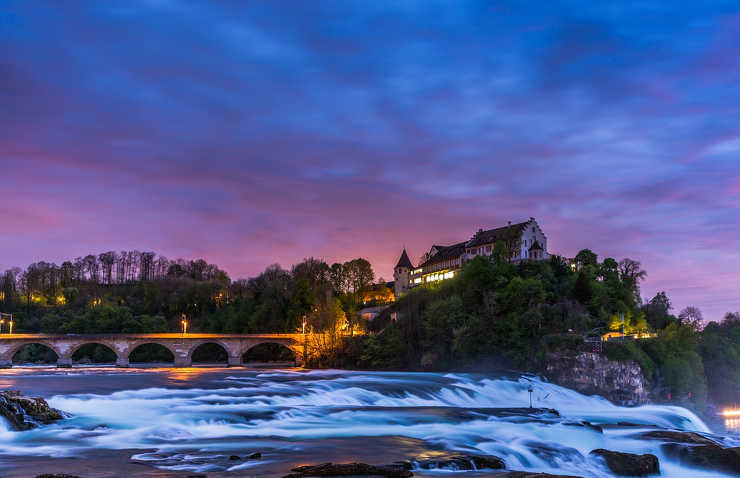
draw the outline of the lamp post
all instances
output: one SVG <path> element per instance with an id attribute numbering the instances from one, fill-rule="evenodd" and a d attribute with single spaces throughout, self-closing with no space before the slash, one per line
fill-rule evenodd
<path id="1" fill-rule="evenodd" d="M 2 319 L 0 319 L 0 333 L 2 333 L 2 326 L 4 325 L 5 321 Z"/>
<path id="2" fill-rule="evenodd" d="M 530 409 L 533 408 L 532 398 L 532 394 L 534 390 L 533 389 L 531 385 L 528 389 L 529 395 L 529 407 Z"/>
<path id="3" fill-rule="evenodd" d="M 302 315 L 302 322 L 303 344 L 303 367 L 305 368 L 307 364 L 307 343 L 306 328 L 307 320 L 306 315 Z"/>
<path id="4" fill-rule="evenodd" d="M 13 331 L 13 324 L 12 315 L 11 313 L 11 318 L 9 322 L 9 335 L 12 335 Z"/>
<path id="5" fill-rule="evenodd" d="M 185 314 L 182 314 L 182 318 L 181 322 L 182 326 L 182 333 L 183 337 L 186 335 L 187 331 L 188 322 L 187 322 Z"/>

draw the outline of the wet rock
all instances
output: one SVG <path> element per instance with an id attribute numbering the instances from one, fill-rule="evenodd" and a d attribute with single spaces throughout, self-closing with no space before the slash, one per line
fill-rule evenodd
<path id="1" fill-rule="evenodd" d="M 659 463 L 658 459 L 655 455 L 649 454 L 640 455 L 613 451 L 602 449 L 595 449 L 589 454 L 601 457 L 604 461 L 609 469 L 616 475 L 621 476 L 646 476 L 660 473 Z"/>
<path id="2" fill-rule="evenodd" d="M 75 475 L 59 474 L 44 474 L 40 475 L 37 475 L 36 478 L 81 478 Z"/>
<path id="3" fill-rule="evenodd" d="M 493 455 L 486 456 L 482 455 L 455 455 L 451 456 L 437 458 L 395 462 L 387 467 L 404 470 L 411 470 L 415 469 L 428 470 L 438 469 L 454 471 L 467 471 L 487 469 L 505 469 L 505 464 L 503 460 Z"/>
<path id="4" fill-rule="evenodd" d="M 635 436 L 642 439 L 652 439 L 675 443 L 712 445 L 717 445 L 716 442 L 697 433 L 691 432 L 686 432 L 663 430 L 657 430 L 640 433 Z"/>
<path id="5" fill-rule="evenodd" d="M 698 467 L 732 474 L 740 476 L 740 447 L 732 448 L 724 448 L 716 444 L 691 445 L 676 443 L 663 444 L 661 448 L 667 457 L 678 460 L 683 466 Z"/>
<path id="6" fill-rule="evenodd" d="M 260 459 L 261 457 L 261 453 L 257 452 L 248 456 L 248 459 Z"/>
<path id="7" fill-rule="evenodd" d="M 533 454 L 550 465 L 556 468 L 559 467 L 558 461 L 562 460 L 574 462 L 583 461 L 583 456 L 577 449 L 557 444 L 538 442 L 527 442 L 527 446 Z"/>
<path id="8" fill-rule="evenodd" d="M 583 478 L 578 476 L 566 475 L 553 475 L 545 473 L 541 473 L 520 471 L 509 471 L 507 472 L 497 473 L 494 478 Z"/>
<path id="9" fill-rule="evenodd" d="M 581 427 L 588 428 L 599 433 L 603 433 L 603 429 L 601 425 L 594 424 L 588 421 L 579 421 L 575 422 L 564 422 L 563 425 L 568 426 Z"/>
<path id="10" fill-rule="evenodd" d="M 229 458 L 230 461 L 237 461 L 241 459 L 239 456 L 235 455 L 231 455 Z"/>
<path id="11" fill-rule="evenodd" d="M 24 397 L 17 391 L 12 390 L 8 391 L 0 391 L 0 416 L 4 417 L 8 422 L 11 428 L 18 431 L 28 430 L 44 424 L 48 424 L 63 418 L 62 413 L 55 409 L 51 408 L 45 400 L 41 398 Z"/>
<path id="12" fill-rule="evenodd" d="M 600 395 L 615 403 L 635 405 L 649 402 L 649 382 L 644 375 L 639 364 L 633 361 L 612 361 L 603 355 L 595 353 L 582 353 L 575 356 L 567 354 L 554 353 L 547 356 L 547 378 L 557 384 L 577 391 L 587 395 Z"/>
<path id="13" fill-rule="evenodd" d="M 409 471 L 396 468 L 376 466 L 360 463 L 335 464 L 331 463 L 325 463 L 318 465 L 311 465 L 303 466 L 292 469 L 293 473 L 285 476 L 285 478 L 321 477 L 342 476 L 381 476 L 387 478 L 407 478 L 414 475 Z"/>

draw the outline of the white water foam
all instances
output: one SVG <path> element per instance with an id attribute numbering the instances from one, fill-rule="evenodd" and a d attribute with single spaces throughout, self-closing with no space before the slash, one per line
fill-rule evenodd
<path id="1" fill-rule="evenodd" d="M 630 408 L 616 406 L 602 398 L 586 396 L 536 378 L 502 379 L 463 374 L 377 373 L 330 370 L 311 372 L 277 372 L 228 376 L 222 381 L 228 386 L 215 389 L 151 388 L 119 391 L 107 395 L 93 394 L 57 395 L 48 400 L 51 405 L 73 415 L 57 424 L 18 434 L 0 426 L 1 454 L 67 456 L 89 449 L 157 449 L 155 454 L 141 454 L 134 457 L 167 469 L 198 472 L 248 469 L 265 462 L 223 464 L 218 454 L 194 455 L 191 450 L 227 450 L 238 445 L 276 437 L 294 441 L 339 438 L 401 436 L 417 439 L 449 450 L 497 455 L 504 459 L 508 468 L 553 473 L 611 477 L 599 461 L 589 457 L 590 450 L 601 448 L 637 453 L 653 453 L 660 457 L 665 476 L 714 478 L 722 474 L 689 470 L 667 461 L 660 451 L 660 442 L 635 438 L 642 429 L 605 429 L 603 433 L 578 423 L 584 420 L 602 424 L 628 422 L 707 433 L 709 429 L 696 415 L 681 407 L 649 406 Z M 561 418 L 551 416 L 536 420 L 517 416 L 497 417 L 483 409 L 528 406 L 530 385 L 534 390 L 534 406 L 559 410 Z"/>

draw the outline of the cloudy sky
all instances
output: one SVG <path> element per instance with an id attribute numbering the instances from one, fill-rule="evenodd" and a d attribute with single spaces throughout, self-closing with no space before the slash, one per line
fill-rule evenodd
<path id="1" fill-rule="evenodd" d="M 285 267 L 310 255 L 334 261 L 363 256 L 371 260 L 378 275 L 388 278 L 404 244 L 415 259 L 432 244 L 467 240 L 475 230 L 536 217 L 548 237 L 550 252 L 571 256 L 586 246 L 604 257 L 639 259 L 649 274 L 642 291 L 646 297 L 665 289 L 677 310 L 693 303 L 711 320 L 740 307 L 740 11 L 737 2 L 643 2 L 628 8 L 621 2 L 531 2 L 337 1 L 190 2 L 186 1 L 36 2 L 0 0 L 0 269 L 120 249 L 154 250 L 170 258 L 203 257 L 222 266 L 234 277 L 250 277 L 276 261 Z"/>

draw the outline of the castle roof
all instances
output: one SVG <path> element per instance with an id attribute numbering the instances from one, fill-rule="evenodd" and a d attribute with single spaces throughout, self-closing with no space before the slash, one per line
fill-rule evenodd
<path id="1" fill-rule="evenodd" d="M 516 238 L 519 238 L 526 227 L 531 221 L 514 224 L 488 230 L 480 230 L 464 245 L 467 247 L 474 247 L 486 244 L 491 244 L 500 241 L 505 241 Z"/>
<path id="2" fill-rule="evenodd" d="M 409 258 L 405 249 L 404 247 L 403 251 L 395 268 L 404 267 L 411 269 L 413 268 L 413 266 Z"/>
<path id="3" fill-rule="evenodd" d="M 448 246 L 436 245 L 433 247 L 437 249 L 437 253 L 430 257 L 422 264 L 418 267 L 422 267 L 431 264 L 450 259 L 456 259 L 464 252 L 465 248 L 466 242 L 462 242 Z"/>

